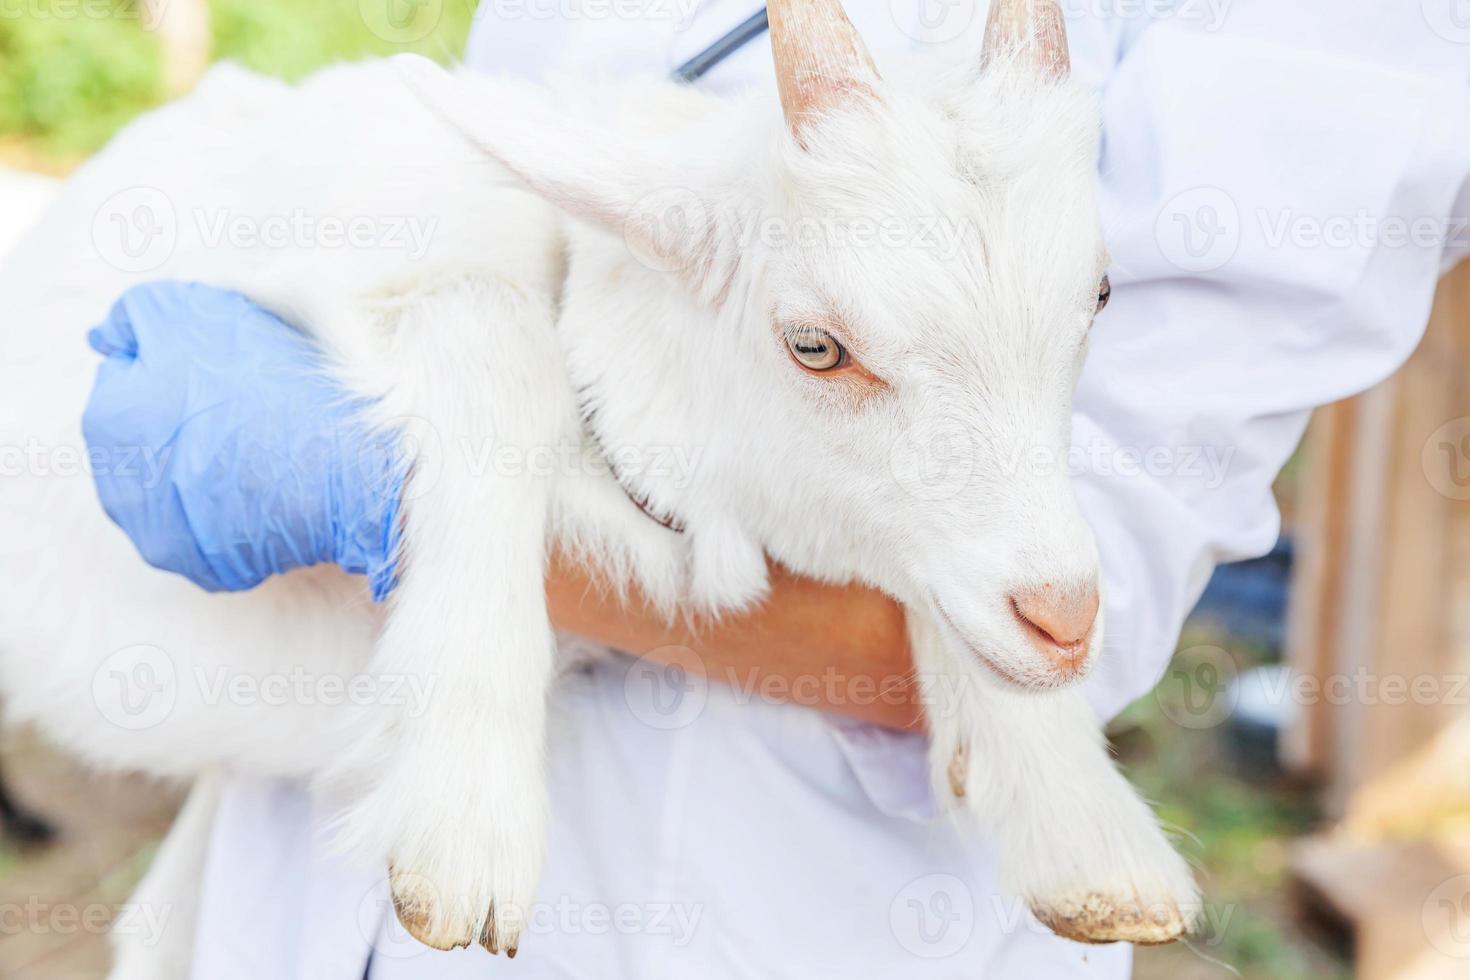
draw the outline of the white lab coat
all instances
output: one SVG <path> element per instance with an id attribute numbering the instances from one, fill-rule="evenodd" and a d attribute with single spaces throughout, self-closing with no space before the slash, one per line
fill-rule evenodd
<path id="1" fill-rule="evenodd" d="M 1301 436 L 1310 408 L 1359 391 L 1391 373 L 1418 342 L 1447 249 L 1432 233 L 1399 242 L 1398 225 L 1469 213 L 1470 115 L 1470 26 L 1456 19 L 1452 0 L 1179 0 L 1173 3 L 1066 4 L 1075 74 L 1098 90 L 1106 126 L 1099 180 L 1115 296 L 1095 329 L 1076 404 L 1076 485 L 1105 561 L 1109 638 L 1101 666 L 1088 683 L 1094 707 L 1106 718 L 1149 690 L 1163 672 L 1186 615 L 1216 562 L 1264 553 L 1279 531 L 1269 486 Z M 541 904 L 514 963 L 476 949 L 444 954 L 421 948 L 396 928 L 380 870 L 353 866 L 327 853 L 312 802 L 298 787 L 239 781 L 228 792 L 211 841 L 196 956 L 197 980 L 360 980 L 587 977 L 599 980 L 1126 977 L 1130 950 L 1079 946 L 1051 937 L 996 893 L 987 846 L 932 818 L 920 737 L 885 732 L 805 709 L 759 702 L 718 686 L 685 691 L 676 711 L 664 681 L 614 661 L 575 672 L 559 690 L 552 764 L 555 819 Z M 469 46 L 469 64 L 535 76 L 565 65 L 615 75 L 672 69 L 758 8 L 751 0 L 485 0 Z M 956 59 L 977 51 L 987 0 L 848 0 L 847 7 L 882 68 L 905 48 Z M 716 91 L 771 84 L 769 45 L 762 36 L 703 82 Z"/>

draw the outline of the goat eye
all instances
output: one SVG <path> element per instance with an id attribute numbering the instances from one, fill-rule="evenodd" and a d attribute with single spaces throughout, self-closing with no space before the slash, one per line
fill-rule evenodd
<path id="1" fill-rule="evenodd" d="M 815 372 L 823 372 L 833 370 L 846 362 L 846 351 L 829 333 L 816 329 L 805 329 L 788 334 L 786 341 L 792 356 L 802 367 Z"/>
<path id="2" fill-rule="evenodd" d="M 1099 313 L 1107 306 L 1111 295 L 1111 286 L 1109 277 L 1104 275 L 1100 284 L 1096 312 Z"/>

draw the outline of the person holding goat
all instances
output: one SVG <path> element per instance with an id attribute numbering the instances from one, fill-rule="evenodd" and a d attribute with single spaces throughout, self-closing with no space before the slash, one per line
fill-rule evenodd
<path id="1" fill-rule="evenodd" d="M 549 934 L 513 964 L 473 950 L 437 954 L 403 936 L 382 901 L 381 872 L 334 857 L 310 797 L 292 783 L 239 781 L 228 789 L 205 860 L 206 896 L 198 917 L 194 976 L 348 978 L 607 976 L 985 976 L 1126 977 L 1128 947 L 1087 948 L 1052 936 L 998 896 L 991 849 L 935 822 L 901 609 L 888 597 L 861 587 L 817 584 L 777 572 L 767 601 L 746 616 L 682 626 L 595 592 L 573 565 L 555 565 L 547 582 L 556 625 L 643 660 L 595 659 L 564 679 L 555 708 L 567 718 L 552 752 L 555 823 L 541 907 L 528 931 Z M 1072 16 L 1068 22 L 1073 72 L 1098 90 L 1107 144 L 1099 175 L 1115 293 L 1096 325 L 1077 397 L 1070 467 L 1108 577 L 1109 652 L 1087 684 L 1094 710 L 1105 719 L 1153 686 L 1214 563 L 1265 553 L 1278 533 L 1270 485 L 1300 437 L 1310 409 L 1365 388 L 1390 372 L 1415 346 L 1446 251 L 1444 241 L 1391 250 L 1368 240 L 1329 250 L 1272 229 L 1369 209 L 1380 215 L 1448 215 L 1470 172 L 1469 49 L 1402 4 L 1245 1 L 1211 19 Z M 150 560 L 214 588 L 248 588 L 278 570 L 324 561 L 370 575 L 379 597 L 393 589 L 394 478 L 383 448 L 338 428 L 339 393 L 310 386 L 261 387 L 260 378 L 305 375 L 314 354 L 284 322 L 236 332 L 243 318 L 275 318 L 208 290 L 155 286 L 130 296 L 92 339 L 107 358 L 86 424 L 93 445 L 150 445 L 172 438 L 188 458 L 231 460 L 238 477 L 176 469 L 161 487 L 108 478 L 102 500 Z M 484 14 L 470 42 L 469 64 L 538 77 L 571 62 L 627 71 L 683 65 L 755 11 L 752 3 L 701 3 L 687 23 L 659 19 L 657 6 L 629 23 Z M 909 48 L 927 57 L 972 57 L 985 11 L 954 4 L 937 23 L 915 2 L 852 8 L 849 12 L 884 68 Z M 697 83 L 718 91 L 768 83 L 770 56 L 760 38 L 730 54 Z M 849 683 L 801 685 L 833 664 Z M 291 492 L 259 493 L 282 460 L 279 484 Z M 233 369 L 243 355 L 268 368 L 248 375 Z M 807 874 L 814 853 L 841 856 Z M 701 679 L 751 678 L 750 689 Z"/>

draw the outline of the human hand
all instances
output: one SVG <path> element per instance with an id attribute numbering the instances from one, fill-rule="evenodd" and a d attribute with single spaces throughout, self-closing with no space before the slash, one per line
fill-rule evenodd
<path id="1" fill-rule="evenodd" d="M 359 421 L 361 407 L 325 371 L 322 355 L 303 334 L 241 295 L 196 284 L 162 282 L 133 287 L 117 301 L 104 323 L 90 331 L 89 344 L 105 357 L 82 423 L 93 459 L 124 459 L 148 451 L 156 465 L 148 467 L 94 466 L 98 492 L 106 512 L 128 534 L 149 564 L 184 575 L 209 591 L 244 591 L 280 571 L 333 562 L 350 573 L 370 575 L 375 600 L 392 590 L 399 531 L 398 508 L 405 473 L 390 435 L 372 432 Z"/>

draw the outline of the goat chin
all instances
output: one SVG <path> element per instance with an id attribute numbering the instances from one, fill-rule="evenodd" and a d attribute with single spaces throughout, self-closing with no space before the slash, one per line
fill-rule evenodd
<path id="1" fill-rule="evenodd" d="M 544 694 L 554 675 L 553 638 L 540 589 L 548 548 L 558 546 L 672 611 L 680 601 L 727 609 L 758 599 L 766 587 L 762 547 L 721 509 L 691 507 L 684 536 L 650 522 L 609 474 L 585 429 L 568 365 L 579 361 L 557 321 L 566 298 L 569 240 L 558 213 L 427 113 L 388 65 L 332 68 L 293 91 L 230 68 L 216 69 L 190 98 L 142 118 L 76 175 L 0 277 L 0 447 L 22 447 L 22 465 L 0 483 L 0 673 L 11 721 L 35 723 L 61 745 L 98 765 L 190 780 L 216 769 L 318 780 L 343 799 L 343 844 L 390 866 L 400 918 L 426 944 L 514 950 L 538 881 L 547 816 Z M 403 432 L 418 449 L 405 497 L 402 580 L 385 612 L 367 602 L 361 583 L 328 569 L 295 572 L 242 595 L 207 595 L 179 578 L 147 568 L 97 505 L 79 423 L 97 365 L 83 334 L 130 283 L 155 278 L 193 279 L 239 290 L 313 332 L 343 385 L 373 402 L 366 422 Z M 911 619 L 916 664 L 944 711 L 931 711 L 936 792 L 963 795 L 958 813 L 1000 839 L 1006 883 L 1060 933 L 1094 941 L 1168 941 L 1188 926 L 1195 894 L 1188 870 L 1108 758 L 1093 718 L 1074 689 L 1023 696 L 974 678 L 920 613 Z M 231 221 L 293 215 L 306 200 L 317 215 L 415 218 L 432 231 L 433 249 L 411 255 L 397 247 L 333 248 L 320 241 L 236 241 Z M 189 810 L 144 889 L 187 907 L 213 788 Z M 153 949 L 120 947 L 116 976 L 179 976 L 190 939 L 183 930 Z M 117 242 L 113 220 L 145 213 L 171 220 L 166 238 Z M 556 446 L 557 466 L 497 472 L 493 453 Z M 374 698 L 327 698 L 322 678 L 365 682 Z M 614 275 L 598 301 L 610 310 L 622 303 Z M 471 746 L 481 778 L 466 777 L 463 746 Z M 523 93 L 506 82 L 507 105 Z M 303 680 L 313 696 L 289 694 Z M 267 697 L 270 680 L 289 693 Z"/>

